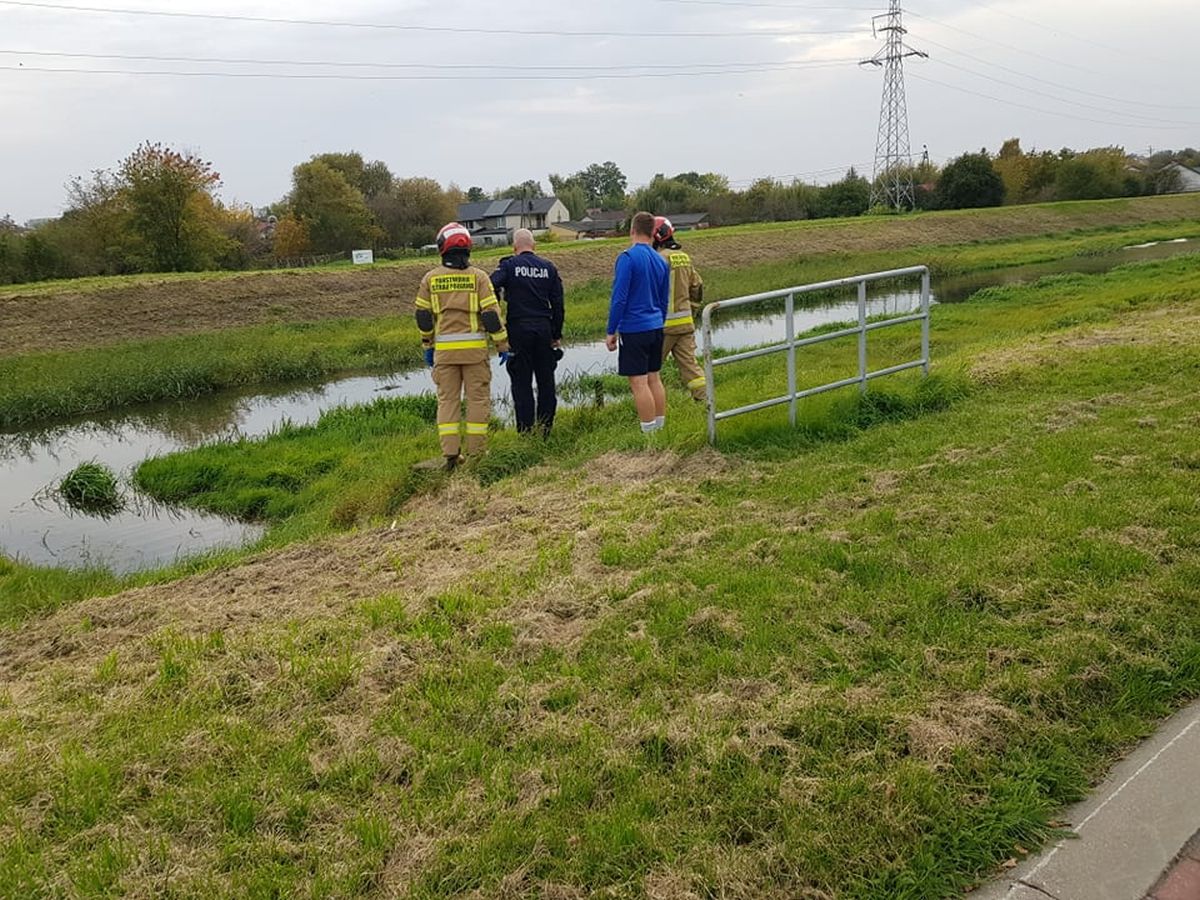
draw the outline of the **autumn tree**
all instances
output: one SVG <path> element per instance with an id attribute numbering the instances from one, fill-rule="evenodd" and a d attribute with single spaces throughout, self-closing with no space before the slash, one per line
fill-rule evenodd
<path id="1" fill-rule="evenodd" d="M 212 248 L 220 243 L 220 238 L 203 214 L 212 202 L 211 192 L 220 184 L 220 178 L 212 164 L 189 151 L 177 152 L 161 144 L 145 142 L 120 164 L 118 171 L 122 192 L 128 204 L 131 227 L 140 239 L 154 270 L 182 271 L 204 267 Z"/>
<path id="2" fill-rule="evenodd" d="M 307 227 L 296 215 L 289 213 L 278 219 L 275 227 L 273 241 L 273 253 L 276 259 L 293 259 L 303 256 L 311 251 L 311 244 Z"/>

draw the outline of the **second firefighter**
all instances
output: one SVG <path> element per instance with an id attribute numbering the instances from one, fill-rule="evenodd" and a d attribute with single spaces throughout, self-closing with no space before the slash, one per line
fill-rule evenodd
<path id="1" fill-rule="evenodd" d="M 437 424 L 441 447 L 448 470 L 460 464 L 463 396 L 466 403 L 466 451 L 471 456 L 485 451 L 491 408 L 491 375 L 489 341 L 495 345 L 502 365 L 508 361 L 508 339 L 500 306 L 486 272 L 470 265 L 471 237 L 468 229 L 454 221 L 441 229 L 436 240 L 443 263 L 423 277 L 416 299 L 416 317 L 427 364 L 432 367 L 438 398 Z"/>
<path id="2" fill-rule="evenodd" d="M 674 357 L 682 380 L 695 400 L 702 401 L 706 398 L 706 378 L 697 361 L 694 318 L 703 302 L 703 283 L 689 256 L 674 238 L 674 228 L 669 219 L 660 216 L 655 219 L 654 247 L 670 266 L 670 304 L 664 327 L 663 362 L 669 355 Z"/>

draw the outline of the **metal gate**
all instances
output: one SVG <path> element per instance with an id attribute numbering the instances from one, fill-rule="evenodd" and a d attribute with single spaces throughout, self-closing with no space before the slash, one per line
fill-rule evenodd
<path id="1" fill-rule="evenodd" d="M 925 265 L 806 285 L 711 303 L 703 309 L 702 322 L 703 346 L 707 396 L 709 442 L 715 444 L 717 423 L 722 420 L 789 403 L 789 421 L 795 427 L 798 401 L 804 398 L 857 384 L 864 393 L 871 380 L 919 367 L 928 375 L 930 362 L 930 273 Z M 785 343 L 714 358 L 712 317 L 715 312 L 782 299 L 786 302 Z M 714 370 L 718 367 L 778 353 L 787 353 L 788 394 L 724 411 L 718 411 Z M 795 298 L 800 295 L 857 285 L 857 324 L 852 327 L 797 340 L 795 336 Z M 802 390 L 797 389 L 796 352 L 799 348 L 858 334 L 858 376 Z M 870 372 L 867 363 L 867 334 L 872 331 L 918 321 L 922 322 L 921 359 Z M 874 322 L 867 321 L 867 285 L 873 282 L 919 276 L 921 280 L 921 303 L 919 312 Z"/>

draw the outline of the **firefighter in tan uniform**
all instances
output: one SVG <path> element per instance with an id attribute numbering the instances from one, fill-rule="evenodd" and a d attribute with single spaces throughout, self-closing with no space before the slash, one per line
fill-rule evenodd
<path id="1" fill-rule="evenodd" d="M 507 335 L 499 304 L 488 274 L 468 263 L 473 242 L 467 229 L 455 221 L 441 228 L 436 240 L 443 264 L 425 274 L 415 299 L 416 317 L 427 364 L 432 367 L 439 402 L 437 420 L 441 448 L 449 471 L 461 463 L 460 419 L 464 392 L 466 400 L 466 450 L 469 455 L 481 454 L 485 448 L 491 408 L 491 377 L 489 340 L 498 349 L 501 365 L 509 361 Z"/>
<path id="2" fill-rule="evenodd" d="M 674 238 L 674 227 L 668 218 L 656 217 L 654 232 L 654 248 L 670 264 L 670 305 L 664 326 L 663 362 L 670 356 L 674 356 L 681 378 L 694 399 L 700 401 L 706 400 L 706 378 L 696 359 L 695 320 L 703 301 L 703 283 L 689 256 Z"/>

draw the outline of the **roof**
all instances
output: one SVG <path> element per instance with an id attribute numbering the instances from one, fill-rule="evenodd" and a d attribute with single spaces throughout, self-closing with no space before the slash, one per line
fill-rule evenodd
<path id="1" fill-rule="evenodd" d="M 472 202 L 460 204 L 457 208 L 457 217 L 460 222 L 477 220 L 485 217 L 487 209 L 490 207 L 493 201 L 487 200 L 488 201 Z"/>
<path id="2" fill-rule="evenodd" d="M 677 227 L 686 226 L 693 226 L 701 223 L 708 219 L 709 213 L 681 213 L 668 216 L 673 225 Z"/>
<path id="3" fill-rule="evenodd" d="M 509 215 L 520 215 L 523 211 L 527 214 L 548 214 L 559 201 L 557 197 L 540 197 L 524 201 L 517 199 L 502 199 L 460 204 L 457 211 L 458 221 L 474 221 L 487 218 L 497 218 Z"/>
<path id="4" fill-rule="evenodd" d="M 628 217 L 626 212 L 622 210 L 612 210 L 594 209 L 588 211 L 583 221 L 612 222 L 618 224 L 622 222 Z"/>
<path id="5" fill-rule="evenodd" d="M 592 233 L 612 231 L 617 230 L 614 224 L 608 221 L 563 221 L 555 224 L 554 227 L 572 231 L 579 233 Z"/>

